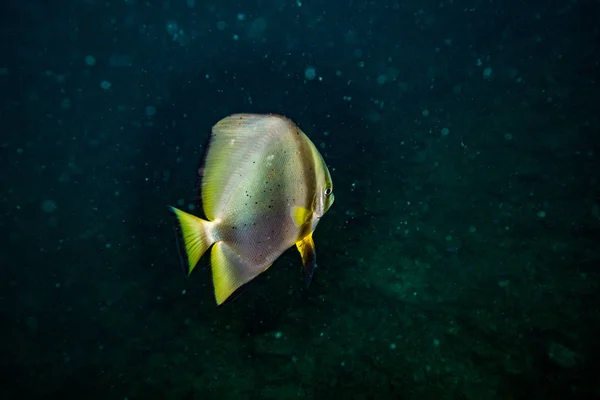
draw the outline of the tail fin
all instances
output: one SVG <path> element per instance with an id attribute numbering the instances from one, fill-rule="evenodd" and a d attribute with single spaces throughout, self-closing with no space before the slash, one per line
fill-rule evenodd
<path id="1" fill-rule="evenodd" d="M 169 208 L 174 217 L 175 221 L 177 236 L 177 240 L 182 261 L 182 266 L 186 275 L 189 275 L 198 263 L 203 254 L 207 251 L 214 242 L 210 232 L 212 222 L 204 220 L 173 207 Z"/>

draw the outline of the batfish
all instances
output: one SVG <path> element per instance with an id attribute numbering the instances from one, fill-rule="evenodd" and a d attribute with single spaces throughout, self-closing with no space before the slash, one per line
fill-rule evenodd
<path id="1" fill-rule="evenodd" d="M 213 128 L 198 176 L 199 197 L 205 218 L 200 218 L 173 207 L 169 207 L 175 218 L 178 241 L 185 272 L 189 275 L 205 253 L 209 251 L 216 304 L 220 305 L 239 288 L 266 270 L 289 248 L 295 245 L 301 256 L 306 284 L 310 283 L 316 266 L 315 246 L 312 235 L 321 218 L 329 209 L 334 201 L 332 180 L 327 165 L 316 147 L 302 130 L 289 119 L 279 115 L 235 114 L 220 120 Z"/>

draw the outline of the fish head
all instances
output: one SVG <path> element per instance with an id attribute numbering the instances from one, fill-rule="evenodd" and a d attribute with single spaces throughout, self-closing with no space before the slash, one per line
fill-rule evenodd
<path id="1" fill-rule="evenodd" d="M 314 216 L 317 221 L 327 212 L 333 203 L 335 198 L 333 191 L 333 185 L 330 173 L 325 162 L 321 158 L 321 163 L 317 164 L 318 166 L 316 170 L 317 175 L 316 184 L 317 182 L 314 210 Z"/>

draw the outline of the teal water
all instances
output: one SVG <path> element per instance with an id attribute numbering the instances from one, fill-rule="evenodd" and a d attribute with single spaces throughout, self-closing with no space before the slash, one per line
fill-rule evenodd
<path id="1" fill-rule="evenodd" d="M 0 156 L 1 193 L 0 365 L 1 399 L 600 399 L 599 293 L 600 243 L 600 82 L 598 2 L 590 0 L 544 2 L 263 0 L 242 2 L 103 0 L 28 1 L 6 0 L 0 6 Z M 236 112 L 280 113 L 296 121 L 322 152 L 334 179 L 336 200 L 314 234 L 319 267 L 309 288 L 304 285 L 299 254 L 294 248 L 222 306 L 215 307 L 209 265 L 205 259 L 187 280 L 182 274 L 168 205 L 197 211 L 195 176 L 211 127 L 221 118 Z"/>

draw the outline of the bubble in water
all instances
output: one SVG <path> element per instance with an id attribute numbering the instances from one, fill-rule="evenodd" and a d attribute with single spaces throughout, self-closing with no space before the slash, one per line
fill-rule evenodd
<path id="1" fill-rule="evenodd" d="M 48 199 L 46 200 L 44 200 L 41 204 L 42 211 L 49 213 L 56 211 L 57 207 L 57 205 L 55 201 Z"/>
<path id="2" fill-rule="evenodd" d="M 105 80 L 100 83 L 101 88 L 105 90 L 109 90 L 111 87 L 112 86 L 111 83 Z"/>

